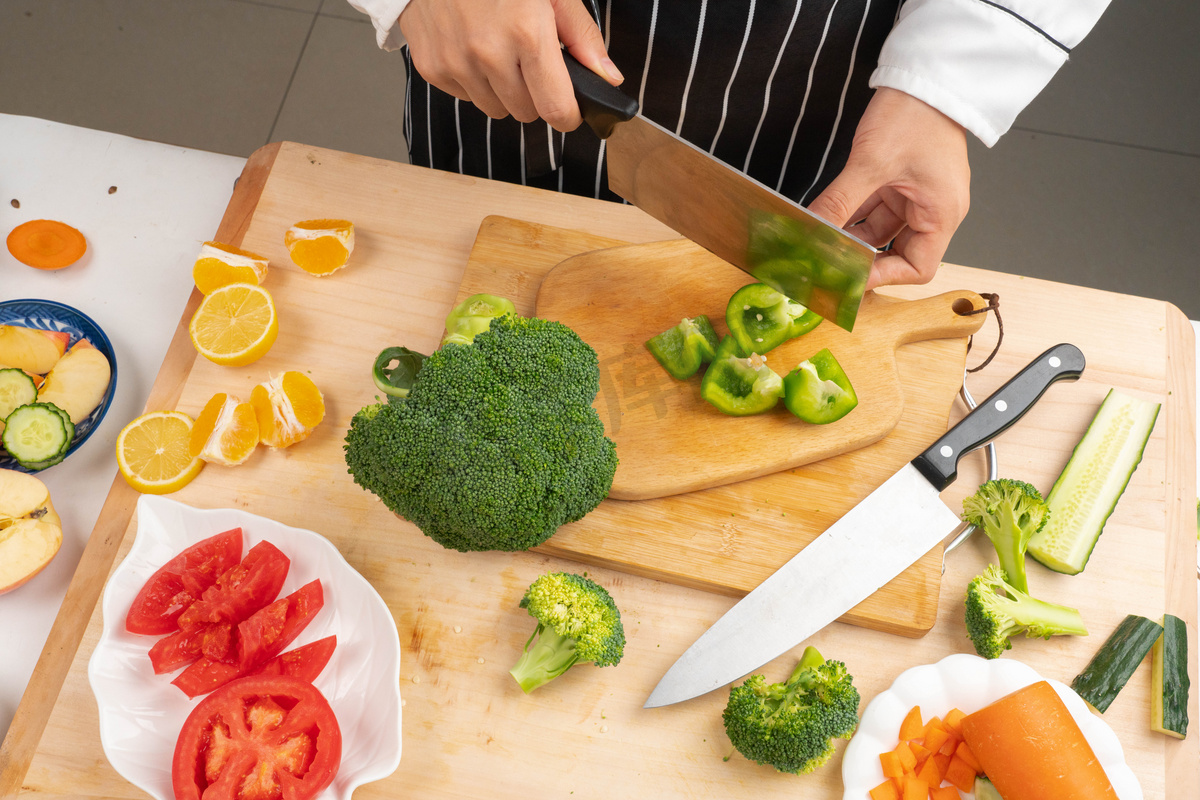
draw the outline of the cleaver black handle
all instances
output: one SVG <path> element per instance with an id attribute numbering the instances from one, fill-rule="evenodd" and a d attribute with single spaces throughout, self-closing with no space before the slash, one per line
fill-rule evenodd
<path id="1" fill-rule="evenodd" d="M 616 124 L 630 120 L 638 113 L 639 103 L 584 66 L 564 49 L 562 53 L 574 90 L 575 96 L 584 120 L 601 139 L 607 139 Z"/>
<path id="2" fill-rule="evenodd" d="M 1077 380 L 1085 369 L 1085 357 L 1075 345 L 1065 343 L 1054 346 L 1036 358 L 910 463 L 940 492 L 956 479 L 958 459 L 966 453 L 983 446 L 1017 422 L 1040 398 L 1052 383 L 1062 380 Z"/>

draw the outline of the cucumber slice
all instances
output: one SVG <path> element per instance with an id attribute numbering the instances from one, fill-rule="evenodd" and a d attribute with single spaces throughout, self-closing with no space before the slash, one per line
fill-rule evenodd
<path id="1" fill-rule="evenodd" d="M 1139 463 L 1160 409 L 1161 405 L 1125 395 L 1114 389 L 1109 392 L 1046 499 L 1050 510 L 1048 523 L 1030 541 L 1027 552 L 1038 561 L 1052 570 L 1066 574 L 1077 574 L 1084 569 L 1110 515 Z"/>
<path id="2" fill-rule="evenodd" d="M 1092 708 L 1101 713 L 1108 708 L 1159 638 L 1163 628 L 1159 623 L 1141 616 L 1129 614 L 1117 627 L 1089 662 L 1082 672 L 1072 681 L 1071 686 Z"/>
<path id="3" fill-rule="evenodd" d="M 1186 624 L 1179 618 L 1166 613 L 1162 619 L 1163 633 L 1154 644 L 1152 664 L 1151 729 L 1181 739 L 1186 738 L 1188 719 L 1188 699 L 1190 680 L 1188 676 Z"/>
<path id="4" fill-rule="evenodd" d="M 37 388 L 32 378 L 21 369 L 11 368 L 0 368 L 0 421 L 4 420 L 13 410 L 20 406 L 35 402 L 37 397 Z"/>
<path id="5" fill-rule="evenodd" d="M 28 469 L 39 471 L 61 462 L 66 456 L 73 441 L 76 427 L 65 410 L 50 402 L 44 402 L 39 405 L 44 405 L 55 411 L 62 418 L 67 437 L 67 444 L 55 455 L 47 459 L 36 462 L 22 462 L 22 466 Z"/>
<path id="6" fill-rule="evenodd" d="M 0 435 L 4 448 L 25 468 L 37 470 L 61 460 L 70 444 L 66 426 L 55 407 L 49 404 L 33 403 L 19 406 L 6 417 L 4 430 Z"/>

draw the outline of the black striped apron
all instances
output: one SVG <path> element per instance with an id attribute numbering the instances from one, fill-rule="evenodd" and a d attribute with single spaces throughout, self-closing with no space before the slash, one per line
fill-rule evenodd
<path id="1" fill-rule="evenodd" d="M 867 82 L 898 12 L 899 0 L 587 0 L 601 28 L 610 57 L 626 77 L 622 90 L 638 99 L 643 115 L 803 205 L 814 199 L 845 165 L 857 124 L 872 94 Z M 603 142 L 586 126 L 564 135 L 539 120 L 525 125 L 511 118 L 492 120 L 477 109 L 427 84 L 415 70 L 405 47 L 408 82 L 404 117 L 410 158 L 413 164 L 587 196 L 619 200 L 606 186 Z"/>

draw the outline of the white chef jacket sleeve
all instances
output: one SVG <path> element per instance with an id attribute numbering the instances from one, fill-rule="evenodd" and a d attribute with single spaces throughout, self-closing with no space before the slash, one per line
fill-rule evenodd
<path id="1" fill-rule="evenodd" d="M 873 87 L 891 87 L 913 95 L 951 117 L 990 147 L 1011 127 L 1018 113 L 1030 103 L 1066 61 L 1072 48 L 1089 32 L 1108 5 L 1107 0 L 910 0 L 902 5 L 896 25 L 887 38 L 869 83 Z"/>
<path id="2" fill-rule="evenodd" d="M 379 47 L 387 51 L 395 51 L 404 45 L 405 41 L 399 27 L 396 23 L 401 13 L 407 6 L 410 0 L 348 0 L 349 4 L 359 11 L 369 16 L 376 31 L 376 39 Z"/>

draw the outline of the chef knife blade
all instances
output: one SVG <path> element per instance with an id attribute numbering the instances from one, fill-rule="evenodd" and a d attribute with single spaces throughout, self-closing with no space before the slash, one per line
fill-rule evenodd
<path id="1" fill-rule="evenodd" d="M 1082 353 L 1072 344 L 1058 344 L 1036 358 L 938 440 L 892 476 L 717 620 L 670 668 L 647 699 L 645 707 L 657 707 L 691 699 L 734 681 L 802 642 L 883 586 L 954 531 L 960 520 L 939 498 L 940 492 L 956 479 L 958 458 L 992 440 L 1023 416 L 1054 381 L 1078 379 L 1086 364 Z"/>
<path id="2" fill-rule="evenodd" d="M 876 249 L 726 164 L 637 113 L 639 104 L 587 69 L 563 51 L 584 121 L 606 142 L 609 186 L 614 192 L 694 242 L 848 331 L 852 331 Z"/>

